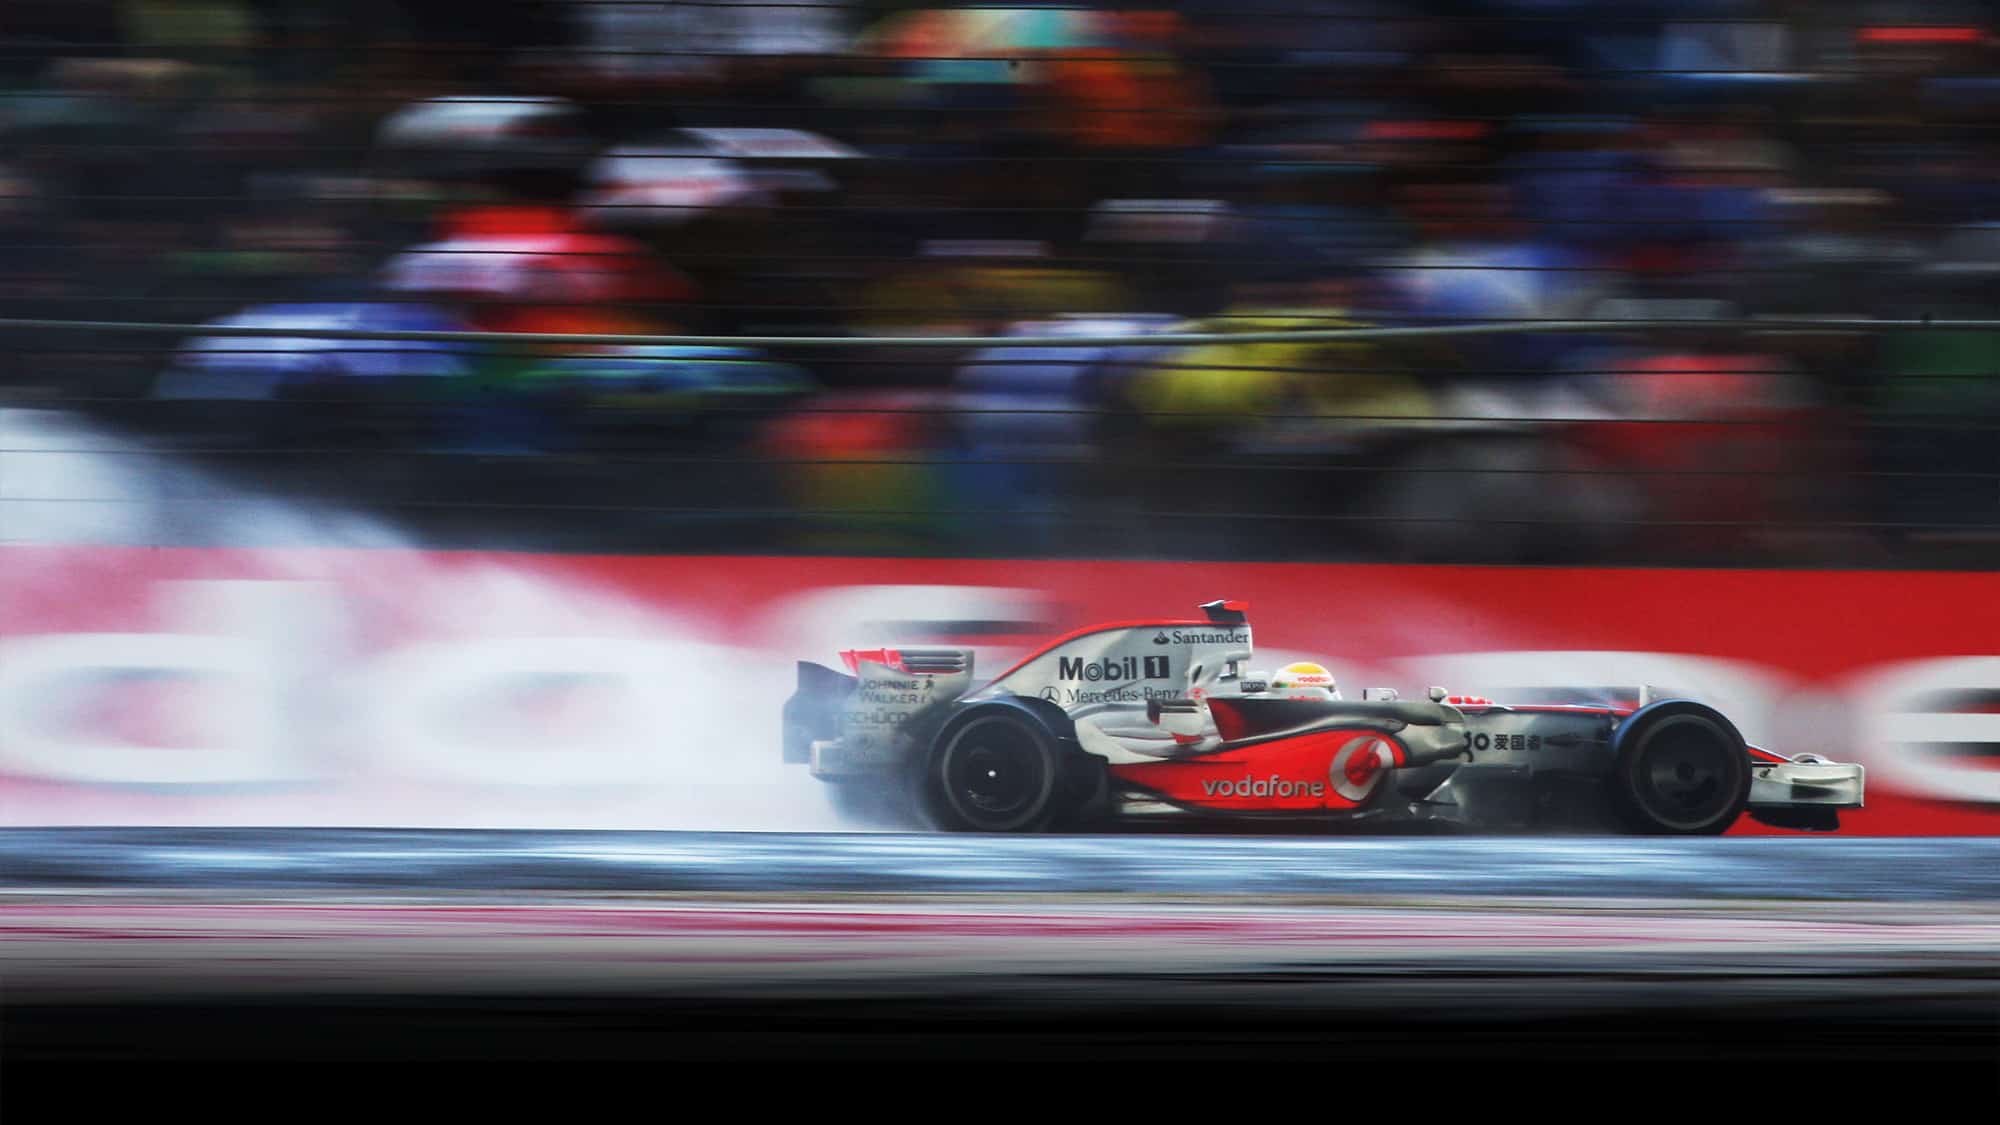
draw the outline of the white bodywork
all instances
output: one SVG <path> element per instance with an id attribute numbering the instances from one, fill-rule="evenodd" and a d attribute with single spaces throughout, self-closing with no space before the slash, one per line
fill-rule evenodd
<path id="1" fill-rule="evenodd" d="M 1789 763 L 1753 765 L 1751 789 L 1747 803 L 1752 807 L 1823 806 L 1835 808 L 1861 808 L 1864 803 L 1865 768 L 1860 764 L 1828 762 L 1813 755 L 1802 755 Z"/>

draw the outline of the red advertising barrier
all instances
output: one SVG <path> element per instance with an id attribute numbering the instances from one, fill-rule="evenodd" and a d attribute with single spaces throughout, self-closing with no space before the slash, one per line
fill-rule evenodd
<path id="1" fill-rule="evenodd" d="M 220 551 L 20 546 L 0 548 L 0 824 L 330 824 L 642 827 L 828 828 L 839 823 L 812 782 L 779 762 L 778 713 L 799 658 L 833 662 L 838 648 L 917 643 L 968 643 L 991 672 L 1048 634 L 1096 620 L 1179 614 L 1218 596 L 1248 600 L 1261 664 L 1314 658 L 1348 687 L 1389 686 L 1411 695 L 1432 684 L 1499 697 L 1511 689 L 1648 684 L 1714 701 L 1757 743 L 1785 753 L 1811 751 L 1869 766 L 1869 807 L 1844 815 L 1844 832 L 1864 834 L 1996 834 L 2000 820 L 2000 575 L 1939 573 L 1638 570 L 922 559 L 530 556 L 399 551 Z"/>

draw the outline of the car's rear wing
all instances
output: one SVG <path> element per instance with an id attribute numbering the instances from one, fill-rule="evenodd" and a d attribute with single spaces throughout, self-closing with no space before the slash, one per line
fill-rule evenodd
<path id="1" fill-rule="evenodd" d="M 848 650 L 840 654 L 851 675 L 809 662 L 799 662 L 797 689 L 784 708 L 783 758 L 787 763 L 810 763 L 813 742 L 841 740 L 852 749 L 879 746 L 886 751 L 897 730 L 913 716 L 956 700 L 971 686 L 975 654 L 968 648 L 917 647 L 894 649 Z"/>

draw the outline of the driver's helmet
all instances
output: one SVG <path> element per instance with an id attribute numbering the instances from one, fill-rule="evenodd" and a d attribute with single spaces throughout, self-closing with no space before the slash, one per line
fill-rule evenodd
<path id="1" fill-rule="evenodd" d="M 1340 699 L 1335 679 L 1325 666 L 1310 662 L 1296 662 L 1287 665 L 1273 673 L 1269 687 L 1273 694 L 1302 699 Z"/>

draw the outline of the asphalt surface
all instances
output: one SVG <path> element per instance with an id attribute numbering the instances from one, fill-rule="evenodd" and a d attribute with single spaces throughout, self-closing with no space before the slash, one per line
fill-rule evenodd
<path id="1" fill-rule="evenodd" d="M 1013 837 L 870 833 L 832 834 L 311 829 L 0 829 L 0 888 L 440 893 L 523 891 L 802 894 L 839 893 L 1066 894 L 1391 897 L 1460 896 L 1631 898 L 1705 900 L 2000 901 L 2000 838 L 1747 837 L 1722 839 L 1459 837 L 1328 838 L 1152 835 Z"/>
<path id="2" fill-rule="evenodd" d="M 1693 1080 L 1730 1094 L 1845 1088 L 1852 1074 L 2000 1093 L 2000 849 L 1992 841 L 1800 838 L 1681 841 L 1581 839 L 993 838 L 870 835 L 84 829 L 0 831 L 0 1108 L 28 1089 L 60 1094 L 107 1073 L 342 1074 L 359 1065 L 470 1071 L 477 1086 L 629 1064 L 649 1076 L 676 1066 L 1016 1062 L 1307 1064 L 1345 1074 L 1429 1067 L 1509 1079 L 1559 1063 L 1568 1089 Z"/>

